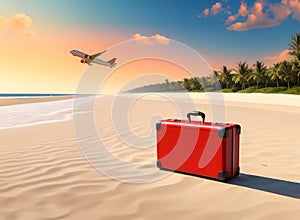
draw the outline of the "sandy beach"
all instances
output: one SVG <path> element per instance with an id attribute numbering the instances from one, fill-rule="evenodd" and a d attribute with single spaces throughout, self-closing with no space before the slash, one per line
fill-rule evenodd
<path id="1" fill-rule="evenodd" d="M 19 104 L 33 103 L 38 102 L 47 102 L 61 100 L 70 99 L 74 97 L 72 96 L 59 96 L 49 97 L 44 96 L 46 97 L 41 97 L 31 98 L 27 97 L 27 98 L 22 97 L 14 98 L 0 98 L 0 106 L 16 105 Z"/>
<path id="2" fill-rule="evenodd" d="M 117 97 L 104 95 L 95 100 L 84 97 L 73 99 L 37 102 L 33 103 L 31 99 L 22 100 L 22 104 L 14 105 L 16 100 L 10 99 L 0 100 L 0 219 L 79 219 L 122 219 L 126 220 L 179 219 L 195 220 L 204 219 L 243 219 L 256 220 L 271 219 L 278 220 L 300 219 L 300 213 L 300 96 L 267 94 L 223 94 L 224 102 L 220 104 L 225 111 L 226 121 L 240 124 L 242 128 L 240 148 L 240 161 L 241 172 L 240 176 L 225 183 L 207 179 L 162 171 L 156 169 L 155 122 L 161 118 L 182 118 L 193 106 L 207 114 L 207 122 L 214 119 L 210 100 L 205 94 L 189 93 L 190 94 L 140 95 L 134 94 Z M 99 139 L 105 150 L 99 150 Z M 108 152 L 116 158 L 105 157 Z"/>

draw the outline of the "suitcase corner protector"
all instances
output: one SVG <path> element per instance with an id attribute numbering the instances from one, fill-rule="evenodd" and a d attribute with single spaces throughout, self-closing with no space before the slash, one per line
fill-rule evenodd
<path id="1" fill-rule="evenodd" d="M 161 129 L 161 125 L 162 121 L 160 121 L 156 123 L 156 130 L 160 130 Z"/>
<path id="2" fill-rule="evenodd" d="M 222 127 L 218 128 L 218 134 L 220 138 L 227 138 L 229 135 L 229 129 L 225 127 Z"/>
<path id="3" fill-rule="evenodd" d="M 223 181 L 224 181 L 229 178 L 229 173 L 226 171 L 220 171 L 218 174 L 218 175 L 217 179 Z"/>
<path id="4" fill-rule="evenodd" d="M 239 135 L 241 134 L 241 126 L 237 124 L 236 127 L 238 136 Z"/>
<path id="5" fill-rule="evenodd" d="M 162 169 L 161 161 L 159 160 L 157 160 L 156 165 L 159 169 Z"/>

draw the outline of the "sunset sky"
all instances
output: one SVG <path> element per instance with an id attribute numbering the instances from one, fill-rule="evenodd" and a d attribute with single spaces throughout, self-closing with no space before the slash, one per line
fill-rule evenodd
<path id="1" fill-rule="evenodd" d="M 261 60 L 270 65 L 283 59 L 289 59 L 287 49 L 291 36 L 300 31 L 300 0 L 221 0 L 217 1 L 205 0 L 88 0 L 84 1 L 58 0 L 46 0 L 42 1 L 30 0 L 0 0 L 0 93 L 74 93 L 77 84 L 82 74 L 88 68 L 68 52 L 74 48 L 92 54 L 111 47 L 120 42 L 132 39 L 141 39 L 148 43 L 159 44 L 163 47 L 171 40 L 182 42 L 200 53 L 215 70 L 224 65 L 234 67 L 238 61 L 246 61 L 251 65 L 257 60 Z M 125 55 L 131 51 L 124 51 Z"/>

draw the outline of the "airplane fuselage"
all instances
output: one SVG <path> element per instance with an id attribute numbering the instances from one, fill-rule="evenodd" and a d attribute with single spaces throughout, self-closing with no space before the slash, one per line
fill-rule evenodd
<path id="1" fill-rule="evenodd" d="M 102 60 L 96 57 L 104 53 L 105 51 L 99 53 L 94 55 L 89 55 L 80 51 L 76 50 L 71 50 L 70 53 L 75 56 L 82 58 L 80 61 L 81 63 L 85 63 L 89 65 L 93 65 L 91 64 L 94 63 L 106 66 L 112 67 L 116 65 L 115 60 L 116 62 L 116 58 L 111 59 L 113 60 L 106 61 Z"/>

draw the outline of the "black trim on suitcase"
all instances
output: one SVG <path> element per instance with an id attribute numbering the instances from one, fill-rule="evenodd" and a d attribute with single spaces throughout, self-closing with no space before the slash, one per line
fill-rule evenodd
<path id="1" fill-rule="evenodd" d="M 157 160 L 156 164 L 159 169 L 162 169 L 162 166 L 160 161 L 158 160 Z"/>
<path id="2" fill-rule="evenodd" d="M 161 126 L 161 122 L 163 121 L 160 121 L 156 123 L 156 130 L 160 130 Z"/>
<path id="3" fill-rule="evenodd" d="M 241 126 L 237 124 L 236 127 L 238 136 L 239 135 L 241 134 Z"/>
<path id="4" fill-rule="evenodd" d="M 189 176 L 198 177 L 210 180 L 226 182 L 227 179 L 231 179 L 229 177 L 229 173 L 225 171 L 219 172 L 217 178 L 206 176 L 201 175 L 187 172 L 176 170 L 171 169 L 167 168 L 161 167 L 161 163 L 158 159 L 157 164 L 158 168 L 161 170 L 175 173 L 188 175 Z"/>
<path id="5" fill-rule="evenodd" d="M 235 169 L 234 170 L 235 166 L 235 161 L 236 163 L 235 158 L 235 152 L 236 154 L 235 149 L 235 126 L 232 126 L 232 176 L 236 176 L 234 175 Z"/>
<path id="6" fill-rule="evenodd" d="M 162 167 L 161 161 L 159 160 L 156 161 L 156 166 L 161 170 L 177 173 L 182 174 L 198 177 L 200 177 L 202 178 L 216 180 L 216 179 L 212 177 L 204 176 L 197 174 L 195 174 L 187 172 L 176 170 L 166 168 Z M 218 175 L 217 180 L 222 181 L 227 181 L 225 180 L 229 179 L 229 173 L 226 171 L 222 171 L 218 173 Z M 238 169 L 239 171 L 239 166 Z"/>
<path id="7" fill-rule="evenodd" d="M 229 135 L 229 129 L 225 127 L 219 127 L 218 130 L 218 134 L 220 138 L 227 138 Z"/>
<path id="8" fill-rule="evenodd" d="M 223 181 L 224 181 L 229 178 L 229 173 L 226 171 L 221 171 L 223 172 L 219 172 L 218 175 L 217 179 Z"/>

